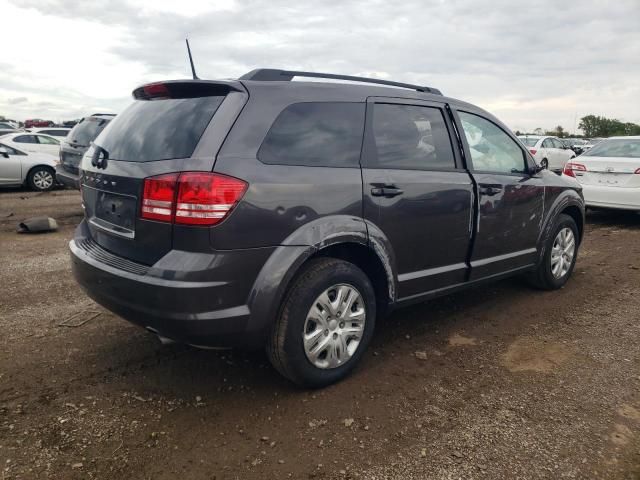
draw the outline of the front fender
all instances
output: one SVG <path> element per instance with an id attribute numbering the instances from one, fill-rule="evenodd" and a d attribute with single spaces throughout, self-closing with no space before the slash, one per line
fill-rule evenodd
<path id="1" fill-rule="evenodd" d="M 372 248 L 385 266 L 385 271 L 393 272 L 389 264 L 389 256 L 385 247 L 378 246 L 381 242 L 377 240 L 370 244 L 367 226 L 362 218 L 346 215 L 337 215 L 319 218 L 302 226 L 285 239 L 281 245 L 274 251 L 260 271 L 249 295 L 248 304 L 251 314 L 247 333 L 262 335 L 266 334 L 276 315 L 290 283 L 305 262 L 324 248 L 339 244 L 353 243 Z M 394 276 L 389 279 L 394 282 Z"/>

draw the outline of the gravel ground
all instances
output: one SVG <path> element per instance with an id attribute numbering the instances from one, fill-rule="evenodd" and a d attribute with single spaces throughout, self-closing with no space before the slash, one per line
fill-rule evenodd
<path id="1" fill-rule="evenodd" d="M 320 391 L 299 391 L 278 376 L 260 352 L 205 351 L 177 345 L 163 346 L 154 337 L 96 306 L 79 290 L 71 277 L 66 245 L 82 213 L 77 192 L 59 190 L 45 195 L 16 190 L 0 192 L 0 329 L 0 469 L 3 479 L 177 479 L 361 478 L 366 479 L 510 479 L 567 478 L 640 479 L 640 214 L 592 212 L 574 278 L 559 292 L 538 292 L 513 279 L 440 299 L 397 312 L 379 325 L 374 341 L 360 368 L 345 382 Z M 52 215 L 61 225 L 59 232 L 36 235 L 15 234 L 17 222 L 32 215 Z"/>

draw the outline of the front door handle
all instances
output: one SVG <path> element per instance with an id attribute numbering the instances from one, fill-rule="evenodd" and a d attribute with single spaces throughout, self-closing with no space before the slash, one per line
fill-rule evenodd
<path id="1" fill-rule="evenodd" d="M 481 194 L 489 196 L 493 196 L 501 192 L 502 190 L 502 185 L 498 184 L 481 184 L 480 183 L 479 188 Z"/>
<path id="2" fill-rule="evenodd" d="M 374 186 L 371 190 L 371 195 L 374 196 L 384 197 L 391 198 L 403 194 L 403 190 L 399 189 L 395 185 L 387 184 L 378 186 Z"/>

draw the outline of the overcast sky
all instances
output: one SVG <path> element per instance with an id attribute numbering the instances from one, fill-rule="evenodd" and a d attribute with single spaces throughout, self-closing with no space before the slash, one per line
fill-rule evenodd
<path id="1" fill-rule="evenodd" d="M 581 116 L 594 113 L 640 124 L 640 0 L 594 0 L 519 2 L 511 0 L 430 0 L 374 1 L 346 0 L 306 2 L 302 0 L 148 0 L 0 0 L 3 39 L 0 57 L 0 114 L 18 120 L 36 117 L 59 121 L 99 112 L 118 112 L 131 101 L 131 91 L 143 82 L 190 77 L 183 38 L 189 36 L 200 78 L 233 78 L 257 67 L 297 69 L 371 76 L 434 86 L 446 95 L 469 101 L 490 110 L 514 129 L 552 128 L 559 124 L 572 131 Z"/>

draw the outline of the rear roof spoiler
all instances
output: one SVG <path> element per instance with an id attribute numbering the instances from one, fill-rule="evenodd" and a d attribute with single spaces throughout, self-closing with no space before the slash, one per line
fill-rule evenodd
<path id="1" fill-rule="evenodd" d="M 405 88 L 422 92 L 440 95 L 443 95 L 438 89 L 431 87 L 398 82 L 366 77 L 313 72 L 280 70 L 278 69 L 255 69 L 240 77 L 239 80 L 268 81 L 290 81 L 295 77 L 323 78 L 375 84 Z"/>
<path id="2" fill-rule="evenodd" d="M 194 80 L 171 80 L 145 84 L 133 90 L 132 94 L 135 100 L 145 100 L 165 98 L 193 98 L 205 96 L 210 96 L 225 95 L 231 91 L 244 91 L 242 85 L 236 81 L 216 81 L 202 80 L 198 79 Z"/>

